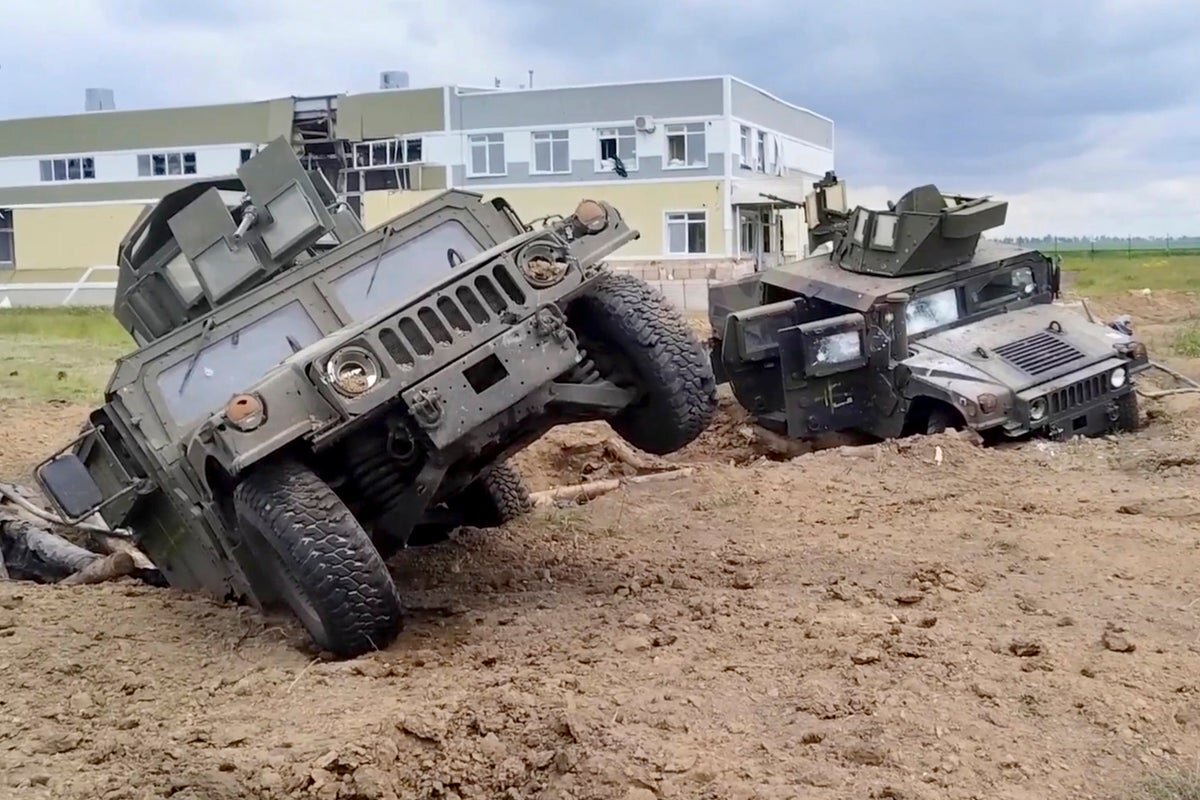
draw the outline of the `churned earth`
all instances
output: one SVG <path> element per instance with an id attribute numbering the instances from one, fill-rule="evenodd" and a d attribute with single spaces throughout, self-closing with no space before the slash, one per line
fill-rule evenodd
<path id="1" fill-rule="evenodd" d="M 203 800 L 242 798 L 546 798 L 691 799 L 1120 797 L 1146 776 L 1194 767 L 1200 754 L 1200 497 L 1200 395 L 1144 401 L 1145 427 L 1135 434 L 1078 442 L 983 449 L 949 435 L 772 460 L 758 455 L 732 402 L 700 441 L 669 460 L 697 467 L 683 480 L 628 486 L 582 506 L 542 509 L 501 531 L 467 532 L 445 545 L 402 552 L 391 564 L 409 607 L 405 633 L 387 650 L 348 662 L 324 660 L 292 621 L 128 581 L 84 588 L 0 582 L 0 798 L 171 798 Z M 555 430 L 517 460 L 534 489 L 635 472 L 605 448 L 606 425 Z M 31 466 L 75 433 L 87 408 L 20 401 L 0 409 L 0 479 L 26 479 Z M 1166 336 L 1196 306 L 1155 312 L 1150 302 L 1133 314 Z M 1199 362 L 1174 357 L 1170 363 L 1200 377 Z"/>

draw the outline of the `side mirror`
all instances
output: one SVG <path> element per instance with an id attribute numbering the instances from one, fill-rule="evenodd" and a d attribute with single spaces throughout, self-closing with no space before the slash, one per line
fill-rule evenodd
<path id="1" fill-rule="evenodd" d="M 68 521 L 76 521 L 87 517 L 96 512 L 104 503 L 103 493 L 81 459 L 73 453 L 62 453 L 40 465 L 36 471 L 36 478 L 42 490 Z"/>

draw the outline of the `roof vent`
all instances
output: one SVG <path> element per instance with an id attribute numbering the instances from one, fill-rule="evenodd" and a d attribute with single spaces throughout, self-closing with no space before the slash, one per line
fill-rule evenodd
<path id="1" fill-rule="evenodd" d="M 111 110 L 115 109 L 114 90 L 107 88 L 87 88 L 85 91 L 85 112 Z"/>
<path id="2" fill-rule="evenodd" d="M 405 89 L 409 88 L 409 75 L 407 71 L 400 71 L 392 70 L 380 72 L 380 89 L 384 90 Z"/>

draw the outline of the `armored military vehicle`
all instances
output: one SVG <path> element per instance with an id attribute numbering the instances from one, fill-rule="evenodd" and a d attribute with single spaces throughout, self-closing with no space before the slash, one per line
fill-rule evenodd
<path id="1" fill-rule="evenodd" d="M 1135 428 L 1139 416 L 1134 376 L 1148 366 L 1146 348 L 1129 334 L 1090 319 L 1059 302 L 1060 272 L 1058 262 L 1039 252 L 982 238 L 982 233 L 1005 223 L 1006 201 L 945 195 L 932 185 L 916 187 L 883 210 L 847 209 L 845 184 L 831 173 L 816 182 L 804 205 L 811 256 L 710 287 L 711 359 L 719 383 L 729 382 L 737 399 L 767 430 L 804 440 L 829 432 L 856 432 L 882 438 L 968 427 L 991 437 L 1013 438 L 1035 433 L 1061 438 Z"/>
<path id="2" fill-rule="evenodd" d="M 524 224 L 506 202 L 450 189 L 368 232 L 338 200 L 320 173 L 306 171 L 282 138 L 243 164 L 234 178 L 200 181 L 168 195 L 142 214 L 120 245 L 116 315 L 140 347 L 117 363 L 105 399 L 77 441 L 36 469 L 40 488 L 67 520 L 99 516 L 110 526 L 127 528 L 172 585 L 262 606 L 286 603 L 321 647 L 346 657 L 389 644 L 401 627 L 401 602 L 383 557 L 419 537 L 429 540 L 460 524 L 497 525 L 526 509 L 529 495 L 505 459 L 559 423 L 603 419 L 635 447 L 660 455 L 684 447 L 706 427 L 715 407 L 715 383 L 702 345 L 664 298 L 638 279 L 606 269 L 604 258 L 638 235 L 611 205 L 583 199 L 573 212 L 534 228 Z"/>

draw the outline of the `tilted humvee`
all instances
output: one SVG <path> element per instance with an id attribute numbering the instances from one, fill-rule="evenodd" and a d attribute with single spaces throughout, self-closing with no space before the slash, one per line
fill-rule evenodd
<path id="1" fill-rule="evenodd" d="M 1031 433 L 1068 437 L 1136 427 L 1139 414 L 1133 377 L 1148 366 L 1146 348 L 1131 336 L 1059 304 L 1060 272 L 1058 263 L 1040 252 L 981 238 L 983 233 L 1004 223 L 1008 204 L 997 200 L 944 195 L 932 184 L 915 188 L 884 210 L 847 209 L 844 183 L 831 173 L 816 182 L 804 205 L 811 256 L 777 268 L 712 285 L 709 295 L 710 353 L 719 384 L 729 382 L 738 401 L 767 429 L 802 440 L 830 432 L 858 432 L 883 438 L 968 427 L 990 436 L 1017 437 Z"/>
<path id="2" fill-rule="evenodd" d="M 603 259 L 637 235 L 611 205 L 584 199 L 570 215 L 531 229 L 503 202 L 452 189 L 368 232 L 341 204 L 319 172 L 307 173 L 282 138 L 242 165 L 235 178 L 201 181 L 168 195 L 138 218 L 120 246 L 116 315 L 140 347 L 117 363 L 102 407 L 93 413 L 79 440 L 37 468 L 39 486 L 66 520 L 99 516 L 110 526 L 128 528 L 172 585 L 262 606 L 285 602 L 323 648 L 345 656 L 388 644 L 400 628 L 400 600 L 383 558 L 417 538 L 433 539 L 460 524 L 497 525 L 526 509 L 529 495 L 505 459 L 559 423 L 603 419 L 635 447 L 659 454 L 681 449 L 707 426 L 715 407 L 715 384 L 707 356 L 681 316 L 642 281 L 606 269 Z"/>

